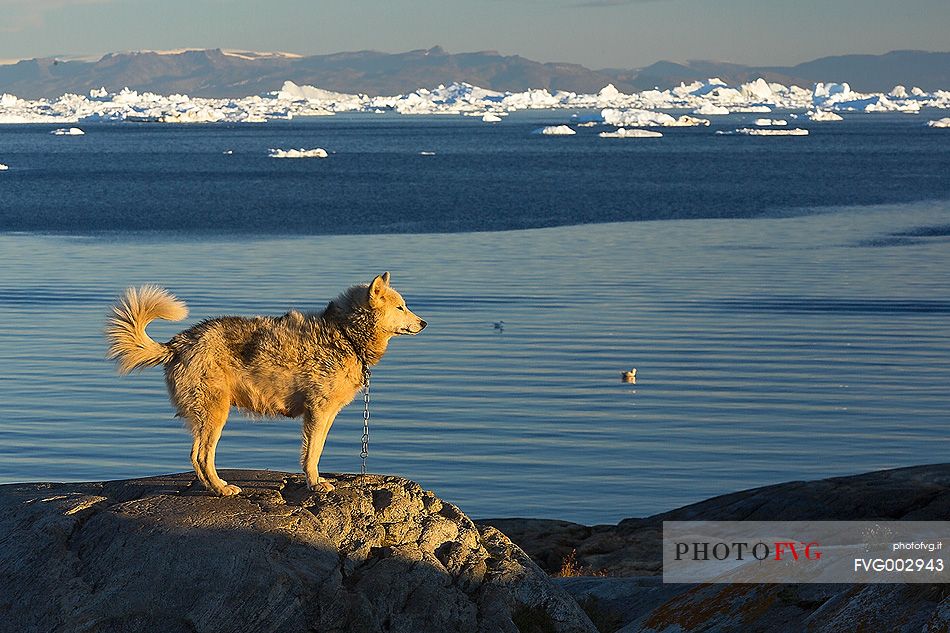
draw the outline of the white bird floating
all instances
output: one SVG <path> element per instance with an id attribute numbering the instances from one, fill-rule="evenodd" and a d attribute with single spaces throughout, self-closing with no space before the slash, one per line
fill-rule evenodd
<path id="1" fill-rule="evenodd" d="M 635 368 L 628 371 L 621 371 L 622 382 L 636 384 L 637 369 Z"/>

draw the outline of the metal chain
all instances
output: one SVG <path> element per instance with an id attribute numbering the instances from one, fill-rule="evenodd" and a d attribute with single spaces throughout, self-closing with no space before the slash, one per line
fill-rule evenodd
<path id="1" fill-rule="evenodd" d="M 371 373 L 369 369 L 365 367 L 364 372 L 364 382 L 363 386 L 364 398 L 364 411 L 363 416 L 364 422 L 361 449 L 360 458 L 361 456 L 361 467 L 360 472 L 361 478 L 365 477 L 366 471 L 366 463 L 368 455 L 369 435 L 369 425 L 370 411 L 369 407 L 370 399 L 370 379 Z"/>

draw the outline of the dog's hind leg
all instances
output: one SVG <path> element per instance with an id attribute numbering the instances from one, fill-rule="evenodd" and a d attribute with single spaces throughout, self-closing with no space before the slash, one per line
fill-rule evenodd
<path id="1" fill-rule="evenodd" d="M 192 453 L 192 462 L 199 480 L 208 489 L 221 496 L 232 496 L 240 493 L 241 489 L 237 486 L 230 484 L 219 477 L 215 468 L 215 455 L 216 447 L 228 417 L 229 403 L 226 399 L 207 408 L 199 420 L 193 420 L 191 425 L 194 438 Z"/>
<path id="2" fill-rule="evenodd" d="M 308 409 L 304 415 L 302 430 L 301 464 L 310 490 L 318 492 L 328 492 L 333 490 L 334 486 L 319 476 L 318 465 L 329 430 L 332 425 L 337 413 L 327 414 L 314 413 Z"/>

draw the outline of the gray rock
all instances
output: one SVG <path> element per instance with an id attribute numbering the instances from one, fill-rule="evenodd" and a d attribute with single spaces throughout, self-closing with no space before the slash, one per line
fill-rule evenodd
<path id="1" fill-rule="evenodd" d="M 650 517 L 625 519 L 615 526 L 605 525 L 589 527 L 566 522 L 532 519 L 482 519 L 477 524 L 495 526 L 504 531 L 549 573 L 556 573 L 567 555 L 576 550 L 577 565 L 590 571 L 619 576 L 645 576 L 661 574 L 662 521 L 721 520 L 850 520 L 871 519 L 894 520 L 947 520 L 950 516 L 950 464 L 934 464 L 811 481 L 795 481 L 723 495 Z"/>
<path id="2" fill-rule="evenodd" d="M 914 633 L 922 631 L 946 631 L 946 619 L 941 619 L 939 604 L 941 599 L 946 603 L 947 589 L 937 585 L 817 585 L 811 584 L 789 585 L 778 584 L 736 585 L 721 584 L 689 586 L 677 596 L 656 608 L 646 617 L 633 622 L 622 628 L 619 633 L 689 632 L 710 631 L 726 633 L 764 632 L 773 633 L 836 633 L 850 631 L 886 631 L 890 633 Z"/>
<path id="3" fill-rule="evenodd" d="M 571 593 L 601 630 L 619 633 L 745 632 L 834 633 L 845 631 L 869 631 L 945 633 L 950 629 L 950 589 L 944 585 L 860 585 L 826 584 L 697 585 L 663 584 L 660 577 L 578 577 L 557 579 L 557 583 Z"/>
<path id="4" fill-rule="evenodd" d="M 601 631 L 636 631 L 652 611 L 683 592 L 683 586 L 675 584 L 663 584 L 662 579 L 656 576 L 646 577 L 584 577 L 556 578 L 555 582 L 569 592 L 586 611 Z"/>
<path id="5" fill-rule="evenodd" d="M 551 573 L 557 573 L 565 557 L 575 551 L 577 568 L 609 576 L 558 579 L 558 583 L 576 598 L 603 632 L 752 632 L 923 631 L 927 633 L 950 631 L 950 588 L 946 585 L 784 585 L 780 584 L 756 585 L 665 585 L 660 581 L 663 520 L 950 520 L 950 463 L 897 469 L 807 482 L 792 482 L 729 494 L 647 518 L 622 520 L 617 526 L 582 526 L 565 522 L 524 519 L 485 519 L 478 524 L 500 527 Z"/>
<path id="6" fill-rule="evenodd" d="M 489 526 L 478 527 L 459 510 L 409 480 L 375 475 L 327 477 L 337 488 L 324 496 L 309 493 L 301 476 L 275 472 L 230 471 L 223 477 L 243 488 L 246 494 L 227 498 L 212 497 L 194 484 L 192 473 L 125 481 L 66 484 L 17 484 L 0 486 L 0 630 L 21 632 L 176 631 L 477 632 L 549 631 L 587 633 L 596 630 L 577 604 L 500 531 Z"/>
<path id="7" fill-rule="evenodd" d="M 527 552 L 529 552 L 532 559 L 548 572 L 553 574 L 558 572 L 566 560 L 578 546 L 592 535 L 594 528 L 566 521 L 543 519 L 528 519 L 512 518 L 510 519 L 490 519 L 475 522 L 480 525 L 490 525 L 500 530 Z"/>

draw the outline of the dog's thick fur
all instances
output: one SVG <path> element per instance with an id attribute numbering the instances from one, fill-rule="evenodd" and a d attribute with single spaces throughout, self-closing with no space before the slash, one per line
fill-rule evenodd
<path id="1" fill-rule="evenodd" d="M 153 319 L 182 320 L 189 314 L 186 305 L 165 290 L 154 286 L 130 288 L 114 307 L 106 332 L 110 342 L 109 357 L 117 360 L 119 373 L 163 364 L 171 401 L 194 435 L 191 459 L 198 478 L 207 489 L 224 496 L 238 494 L 241 489 L 221 479 L 214 468 L 215 450 L 232 405 L 262 416 L 303 416 L 301 463 L 311 490 L 330 491 L 333 486 L 319 477 L 318 464 L 329 429 L 339 411 L 352 400 L 364 383 L 364 372 L 381 359 L 393 335 L 418 334 L 427 324 L 409 310 L 400 294 L 390 287 L 388 271 L 367 285 L 354 286 L 335 299 L 320 313 L 289 312 L 281 317 L 223 317 L 206 320 L 162 343 L 150 339 L 144 328 Z"/>

